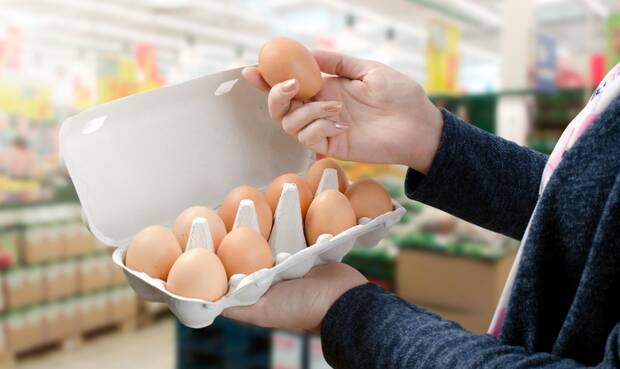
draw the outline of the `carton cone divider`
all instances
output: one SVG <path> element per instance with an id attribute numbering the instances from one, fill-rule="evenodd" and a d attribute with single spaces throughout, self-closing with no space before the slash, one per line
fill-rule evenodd
<path id="1" fill-rule="evenodd" d="M 209 226 L 206 219 L 201 217 L 193 219 L 187 244 L 185 250 L 187 251 L 194 248 L 206 248 L 212 252 L 214 252 L 214 247 L 212 237 Z"/>
<path id="2" fill-rule="evenodd" d="M 295 254 L 297 252 L 306 248 L 306 243 L 303 228 L 303 223 L 299 195 L 297 187 L 294 183 L 285 183 L 276 209 L 274 223 L 269 240 L 271 251 L 274 257 L 281 253 Z"/>
<path id="3" fill-rule="evenodd" d="M 338 191 L 339 187 L 338 175 L 336 169 L 330 168 L 326 168 L 323 173 L 320 180 L 315 196 L 328 189 L 332 189 Z"/>
<path id="4" fill-rule="evenodd" d="M 261 234 L 258 222 L 258 218 L 254 202 L 248 199 L 245 199 L 240 201 L 235 220 L 233 226 L 233 230 L 239 227 L 247 227 Z"/>

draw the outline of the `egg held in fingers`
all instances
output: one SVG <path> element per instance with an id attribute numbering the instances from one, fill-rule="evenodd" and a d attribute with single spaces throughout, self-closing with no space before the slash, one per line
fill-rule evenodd
<path id="1" fill-rule="evenodd" d="M 299 86 L 299 90 L 294 97 L 299 100 L 306 100 L 314 96 L 320 91 L 322 83 L 321 71 L 317 62 L 309 50 L 304 46 L 298 42 L 292 39 L 284 37 L 276 37 L 264 44 L 259 52 L 258 63 L 258 68 L 264 80 L 271 86 L 292 79 L 298 80 Z"/>

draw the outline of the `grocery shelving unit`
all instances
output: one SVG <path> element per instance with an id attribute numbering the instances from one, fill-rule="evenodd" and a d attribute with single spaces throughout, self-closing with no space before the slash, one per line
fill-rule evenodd
<path id="1" fill-rule="evenodd" d="M 113 264 L 108 249 L 99 244 L 81 222 L 79 204 L 62 202 L 53 204 L 5 207 L 0 211 L 1 229 L 0 249 L 4 256 L 4 263 L 0 275 L 0 350 L 4 364 L 10 364 L 25 354 L 51 347 L 70 348 L 78 346 L 82 340 L 102 330 L 113 331 L 122 331 L 134 329 L 140 301 L 126 283 L 122 270 Z"/>

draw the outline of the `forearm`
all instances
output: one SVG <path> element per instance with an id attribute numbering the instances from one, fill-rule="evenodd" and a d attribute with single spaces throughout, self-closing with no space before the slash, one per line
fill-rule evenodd
<path id="1" fill-rule="evenodd" d="M 450 113 L 443 110 L 444 124 L 438 149 L 433 162 L 426 176 L 412 170 L 408 173 L 405 185 L 406 192 L 409 197 L 445 211 L 475 224 L 507 235 L 517 239 L 521 237 L 537 200 L 538 190 L 543 169 L 546 162 L 546 156 L 483 131 L 471 125 L 461 121 Z"/>
<path id="2" fill-rule="evenodd" d="M 576 361 L 545 353 L 528 353 L 521 347 L 503 345 L 495 338 L 489 335 L 477 336 L 463 329 L 456 323 L 442 319 L 438 316 L 406 302 L 374 285 L 367 284 L 351 290 L 341 297 L 329 311 L 323 322 L 321 333 L 324 353 L 328 363 L 337 369 L 405 368 L 409 369 L 436 368 L 480 369 L 503 368 L 529 368 L 548 369 L 552 368 L 573 369 L 585 367 Z"/>

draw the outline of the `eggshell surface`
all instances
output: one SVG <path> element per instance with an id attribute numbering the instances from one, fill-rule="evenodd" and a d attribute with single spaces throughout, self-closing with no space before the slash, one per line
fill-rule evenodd
<path id="1" fill-rule="evenodd" d="M 219 258 L 212 252 L 205 248 L 194 248 L 184 252 L 176 261 L 170 270 L 166 285 L 166 289 L 179 296 L 194 298 L 210 301 L 216 301 L 227 293 L 228 286 L 228 282 L 225 269 Z"/>
<path id="2" fill-rule="evenodd" d="M 321 72 L 317 62 L 309 50 L 304 46 L 298 42 L 292 39 L 283 37 L 276 37 L 263 45 L 259 52 L 258 63 L 259 70 L 264 80 L 271 86 L 285 81 L 291 79 L 296 79 L 299 84 L 299 90 L 295 97 L 297 100 L 306 100 L 312 97 L 318 93 L 321 87 L 322 81 Z"/>
<path id="3" fill-rule="evenodd" d="M 256 209 L 260 231 L 264 238 L 267 240 L 270 234 L 273 220 L 273 213 L 263 193 L 250 186 L 241 186 L 237 187 L 227 194 L 222 203 L 218 213 L 225 225 L 228 232 L 232 230 L 239 205 L 242 200 L 247 199 L 253 201 Z"/>
<path id="4" fill-rule="evenodd" d="M 393 210 L 393 206 L 389 194 L 381 184 L 374 180 L 370 179 L 363 179 L 355 182 L 348 187 L 345 194 L 349 200 L 353 208 L 358 219 L 362 217 L 374 218 L 380 215 Z"/>
<path id="5" fill-rule="evenodd" d="M 283 174 L 272 181 L 272 182 L 265 191 L 265 195 L 274 215 L 277 208 L 283 187 L 285 183 L 292 183 L 296 185 L 298 191 L 301 209 L 303 218 L 305 216 L 308 208 L 313 198 L 313 194 L 307 182 L 301 177 L 295 174 Z"/>
<path id="6" fill-rule="evenodd" d="M 324 158 L 315 162 L 308 170 L 305 176 L 306 180 L 310 187 L 312 193 L 316 195 L 316 192 L 321 180 L 323 173 L 326 168 L 331 168 L 336 169 L 338 177 L 339 187 L 339 191 L 344 193 L 348 186 L 348 178 L 346 174 L 340 165 L 333 160 L 329 158 Z"/>
<path id="7" fill-rule="evenodd" d="M 340 192 L 335 190 L 325 190 L 315 197 L 308 210 L 305 221 L 305 233 L 308 244 L 313 245 L 321 234 L 327 234 L 336 235 L 356 225 L 357 223 L 355 212 L 346 196 Z"/>
<path id="8" fill-rule="evenodd" d="M 244 274 L 248 275 L 263 268 L 271 268 L 274 262 L 269 245 L 265 239 L 260 234 L 249 228 L 243 227 L 239 227 L 228 234 L 223 240 L 218 250 L 217 255 L 223 263 L 228 278 L 235 274 Z"/>
<path id="9" fill-rule="evenodd" d="M 183 250 L 185 250 L 191 229 L 192 223 L 195 218 L 205 218 L 208 224 L 213 241 L 215 251 L 227 232 L 225 224 L 217 213 L 208 207 L 200 206 L 194 206 L 183 211 L 177 218 L 173 228 L 173 232 Z"/>
<path id="10" fill-rule="evenodd" d="M 146 228 L 137 233 L 132 240 L 125 256 L 125 265 L 132 270 L 145 273 L 154 278 L 166 280 L 169 272 L 176 259 L 181 255 L 181 248 L 176 238 L 170 229 L 158 225 L 154 225 Z"/>

